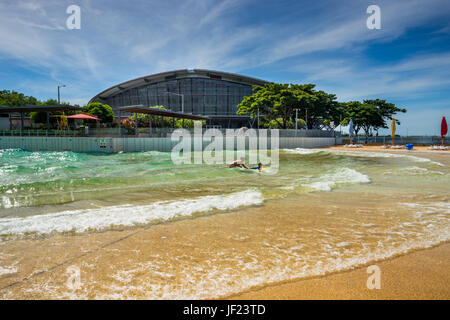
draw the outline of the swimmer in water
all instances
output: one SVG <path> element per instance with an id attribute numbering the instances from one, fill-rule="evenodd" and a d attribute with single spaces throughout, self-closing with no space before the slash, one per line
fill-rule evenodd
<path id="1" fill-rule="evenodd" d="M 240 160 L 236 160 L 229 164 L 229 168 L 239 167 L 242 168 L 249 169 L 245 164 L 245 162 L 244 164 L 245 158 L 243 157 L 241 157 Z"/>
<path id="2" fill-rule="evenodd" d="M 252 169 L 256 170 L 257 169 L 260 173 L 262 171 L 262 167 L 263 167 L 262 163 L 260 162 L 257 167 L 253 167 L 249 168 Z"/>

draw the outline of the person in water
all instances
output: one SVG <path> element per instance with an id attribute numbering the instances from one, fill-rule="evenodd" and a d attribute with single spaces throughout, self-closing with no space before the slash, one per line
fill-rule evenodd
<path id="1" fill-rule="evenodd" d="M 245 162 L 244 164 L 245 158 L 243 157 L 241 157 L 240 160 L 236 160 L 229 164 L 229 168 L 239 167 L 242 168 L 249 169 L 245 164 Z"/>
<path id="2" fill-rule="evenodd" d="M 261 162 L 257 164 L 259 165 L 255 167 L 251 167 L 250 169 L 252 169 L 256 170 L 257 169 L 260 173 L 262 170 L 262 168 L 263 166 Z"/>

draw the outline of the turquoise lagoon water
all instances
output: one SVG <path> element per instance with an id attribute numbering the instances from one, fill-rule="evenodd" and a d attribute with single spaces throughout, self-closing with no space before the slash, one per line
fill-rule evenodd
<path id="1" fill-rule="evenodd" d="M 384 194 L 395 197 L 406 194 L 418 194 L 420 198 L 427 194 L 446 199 L 449 189 L 448 168 L 445 164 L 415 155 L 368 152 L 313 149 L 295 149 L 281 151 L 279 172 L 270 175 L 270 169 L 257 175 L 253 170 L 228 169 L 226 165 L 173 165 L 170 153 L 154 152 L 106 154 L 90 154 L 67 152 L 34 152 L 12 149 L 0 151 L 0 219 L 33 216 L 75 210 L 99 210 L 103 208 L 140 207 L 166 201 L 185 201 L 207 196 L 219 197 L 241 192 L 240 198 L 248 198 L 249 205 L 259 202 L 250 196 L 256 194 L 257 198 L 263 200 L 282 198 L 292 193 L 327 192 L 338 189 Z M 181 214 L 167 212 L 166 216 L 162 214 L 155 215 L 155 219 L 168 219 Z M 221 208 L 210 207 L 198 210 L 207 212 Z M 81 230 L 97 227 L 94 221 L 90 224 Z M 139 223 L 153 221 L 150 213 L 147 218 Z M 194 208 L 189 210 L 188 215 L 196 213 Z M 240 207 L 247 204 L 245 199 L 240 202 Z M 6 235 L 2 231 L 0 220 L 0 235 Z M 211 205 L 217 198 L 210 198 Z M 127 225 L 125 216 L 122 223 Z"/>
<path id="2" fill-rule="evenodd" d="M 109 154 L 87 154 L 67 152 L 32 152 L 20 150 L 0 150 L 0 293 L 4 298 L 21 297 L 29 293 L 46 298 L 209 298 L 225 296 L 256 286 L 343 270 L 448 241 L 450 236 L 450 160 L 448 154 L 394 153 L 324 149 L 291 149 L 280 151 L 279 171 L 275 173 L 269 169 L 261 173 L 238 169 L 228 169 L 226 165 L 174 165 L 169 153 L 153 152 Z M 60 259 L 59 243 L 63 243 L 64 255 L 78 256 L 77 243 L 85 243 L 86 247 L 104 246 L 96 234 L 114 242 L 114 231 L 121 230 L 131 231 L 145 229 L 149 238 L 128 238 L 128 246 L 116 248 L 120 254 L 111 259 L 108 250 L 83 253 L 85 261 L 79 263 L 91 281 L 79 293 L 69 292 L 63 282 L 57 282 L 55 276 L 29 281 L 29 287 L 9 287 L 10 282 L 34 279 L 34 274 L 43 268 L 52 268 L 51 261 Z M 40 247 L 54 244 L 47 248 L 39 263 L 32 259 Z M 161 238 L 161 225 L 172 231 Z"/>

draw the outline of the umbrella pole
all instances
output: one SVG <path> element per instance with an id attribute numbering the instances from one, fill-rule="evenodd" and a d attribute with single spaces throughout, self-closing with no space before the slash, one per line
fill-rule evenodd
<path id="1" fill-rule="evenodd" d="M 99 135 L 99 127 L 98 120 L 96 120 L 96 123 L 97 127 L 96 125 L 97 129 L 97 138 Z"/>

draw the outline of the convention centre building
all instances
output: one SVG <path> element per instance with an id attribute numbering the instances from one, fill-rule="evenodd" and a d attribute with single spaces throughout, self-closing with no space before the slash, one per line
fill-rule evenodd
<path id="1" fill-rule="evenodd" d="M 208 117 L 210 125 L 226 128 L 252 127 L 252 121 L 248 115 L 237 115 L 238 105 L 244 97 L 252 94 L 252 85 L 265 85 L 266 81 L 242 75 L 202 69 L 185 69 L 154 74 L 141 77 L 115 85 L 101 92 L 91 99 L 89 103 L 98 102 L 110 105 L 113 109 L 115 117 L 119 117 L 119 108 L 124 107 L 141 105 L 145 107 L 162 106 L 169 111 Z M 122 111 L 120 116 L 126 116 Z"/>

